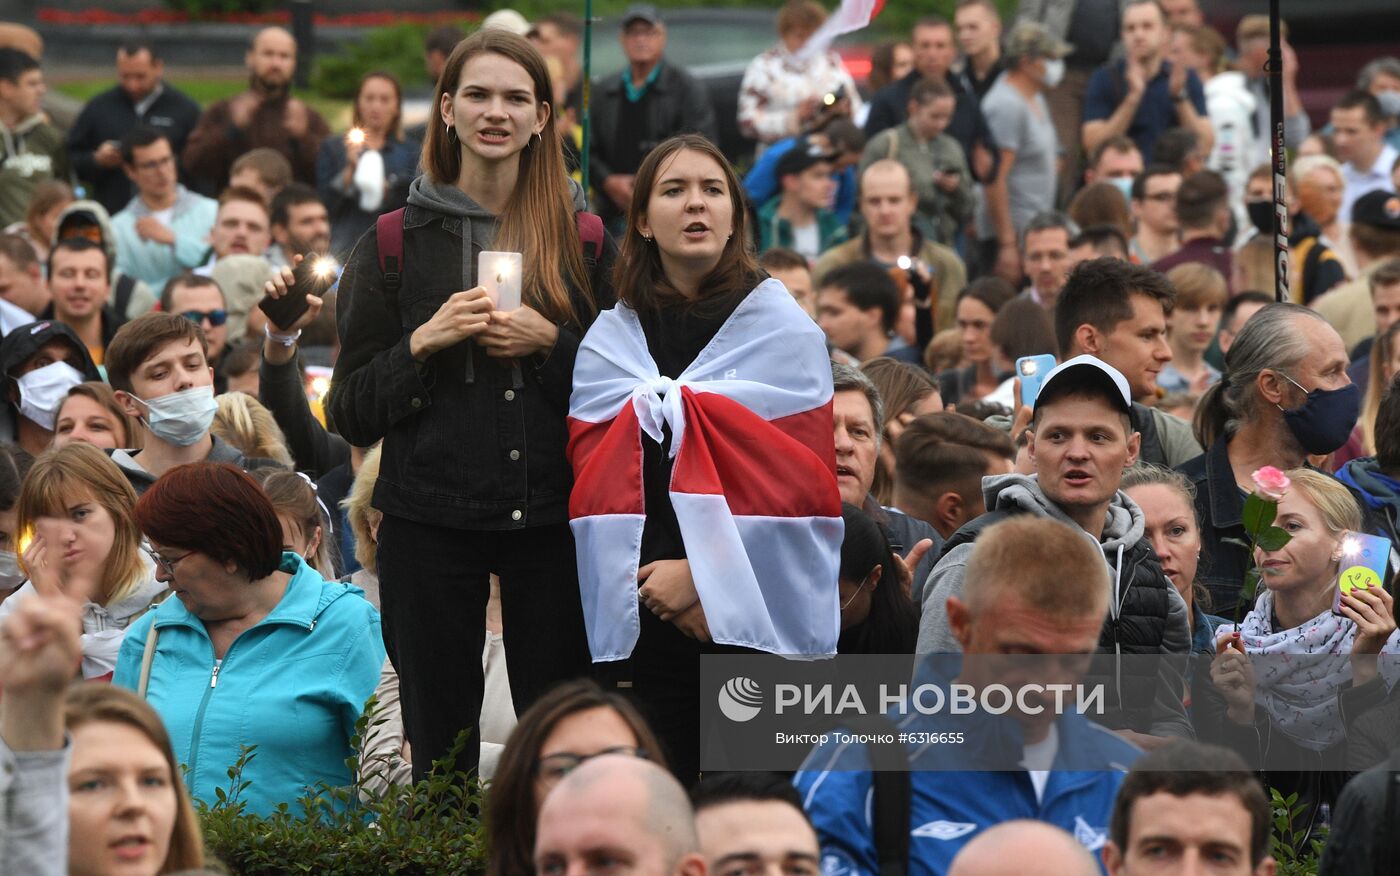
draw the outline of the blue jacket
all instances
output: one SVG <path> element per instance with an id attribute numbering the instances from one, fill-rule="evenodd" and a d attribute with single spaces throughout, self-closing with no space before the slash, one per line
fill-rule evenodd
<path id="1" fill-rule="evenodd" d="M 766 149 L 743 179 L 743 184 L 752 204 L 762 205 L 781 192 L 781 183 L 776 174 L 778 160 L 796 144 L 798 138 L 790 137 L 778 141 Z M 857 177 L 854 167 L 848 167 L 835 174 L 837 187 L 832 211 L 840 225 L 846 225 L 856 205 Z"/>
<path id="2" fill-rule="evenodd" d="M 175 237 L 175 244 L 169 245 L 141 238 L 136 228 L 138 220 L 154 214 L 138 195 L 111 219 L 117 254 L 117 266 L 125 273 L 145 283 L 159 294 L 169 280 L 185 271 L 199 266 L 207 260 L 210 249 L 208 237 L 216 219 L 219 202 L 189 191 L 180 185 L 172 217 L 167 225 Z"/>
<path id="3" fill-rule="evenodd" d="M 1013 819 L 1038 819 L 1068 830 L 1096 856 L 1107 839 L 1111 807 L 1126 770 L 1142 752 L 1115 734 L 1073 713 L 1057 721 L 1058 749 L 1042 798 L 1038 801 L 1029 773 L 1023 770 L 981 771 L 921 771 L 921 750 L 910 746 L 912 777 L 910 876 L 936 876 L 946 873 L 959 850 L 982 830 Z M 822 874 L 874 876 L 880 872 L 871 821 L 872 775 L 865 747 L 833 743 L 816 749 L 793 779 L 822 844 Z M 963 760 L 963 746 L 951 745 L 938 752 L 939 746 L 924 746 L 935 758 Z M 977 748 L 976 733 L 966 737 Z"/>
<path id="4" fill-rule="evenodd" d="M 136 690 L 143 652 L 153 622 L 159 633 L 146 697 L 166 724 L 177 760 L 187 768 L 186 781 L 194 797 L 213 804 L 216 788 L 229 788 L 228 769 L 238 761 L 241 745 L 257 745 L 256 757 L 245 766 L 243 779 L 252 783 L 241 797 L 250 813 L 267 815 L 283 802 L 292 805 L 320 781 L 332 786 L 348 786 L 352 777 L 345 761 L 351 755 L 349 740 L 365 703 L 375 689 L 385 657 L 379 614 L 356 588 L 325 580 L 294 553 L 283 553 L 280 569 L 293 576 L 281 601 L 268 616 L 234 640 L 217 666 L 204 624 L 176 598 L 169 599 L 134 623 L 124 639 L 113 683 Z"/>

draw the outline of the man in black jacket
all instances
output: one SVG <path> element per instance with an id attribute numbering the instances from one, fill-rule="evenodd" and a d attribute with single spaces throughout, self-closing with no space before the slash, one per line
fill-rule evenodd
<path id="1" fill-rule="evenodd" d="M 112 215 L 124 208 L 134 195 L 132 184 L 124 172 L 118 143 L 125 133 L 141 123 L 159 130 L 170 143 L 174 155 L 179 156 L 199 117 L 200 108 L 193 99 L 162 81 L 164 66 L 151 43 L 133 42 L 119 46 L 116 62 L 119 84 L 91 99 L 84 107 L 68 133 L 66 144 L 71 164 L 80 180 L 89 185 L 93 197 Z"/>
<path id="2" fill-rule="evenodd" d="M 685 71 L 663 59 L 667 38 L 665 25 L 657 9 L 649 4 L 636 4 L 628 8 L 622 17 L 620 40 L 630 66 L 618 76 L 606 77 L 596 83 L 593 90 L 590 171 L 592 181 L 601 191 L 597 212 L 610 224 L 623 217 L 630 203 L 634 174 L 647 153 L 660 142 L 676 134 L 698 133 L 718 143 L 718 132 L 712 101 L 704 85 Z"/>

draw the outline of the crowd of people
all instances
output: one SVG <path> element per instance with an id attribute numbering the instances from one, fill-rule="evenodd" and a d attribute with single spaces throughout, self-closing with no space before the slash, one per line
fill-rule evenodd
<path id="1" fill-rule="evenodd" d="M 1321 873 L 1392 873 L 1400 642 L 1393 602 L 1400 551 L 1400 57 L 1358 58 L 1358 81 L 1312 127 L 1296 52 L 1282 44 L 1290 259 L 1288 301 L 1276 296 L 1265 17 L 1246 16 L 1227 40 L 1193 0 L 1026 2 L 1006 21 L 991 0 L 964 0 L 873 51 L 870 80 L 857 82 L 823 36 L 828 11 L 814 0 L 785 0 L 774 43 L 744 73 L 734 122 L 757 146 L 752 161 L 724 154 L 706 82 L 668 60 L 666 15 L 639 3 L 617 21 L 626 67 L 591 83 L 591 147 L 581 150 L 581 21 L 495 12 L 470 35 L 440 27 L 423 46 L 433 91 L 424 125 L 404 125 L 404 90 L 391 72 L 365 72 L 341 133 L 290 90 L 298 44 L 280 27 L 259 30 L 247 49 L 248 89 L 202 107 L 169 81 L 153 42 L 118 49 L 115 86 L 91 99 L 64 132 L 45 113 L 42 46 L 20 33 L 0 61 L 0 872 L 33 874 L 198 873 L 207 863 L 194 803 L 219 800 L 246 745 L 239 804 L 261 816 L 375 765 L 363 794 L 427 777 L 437 763 L 483 780 L 491 874 L 584 873 L 1272 874 L 1278 841 L 1326 840 Z M 702 660 L 732 655 L 966 655 L 957 679 L 978 689 L 1004 681 L 991 655 L 1069 655 L 1057 671 L 1106 685 L 1104 715 L 1011 711 L 1012 766 L 977 770 L 987 751 L 907 746 L 896 781 L 879 746 L 818 744 L 795 774 L 704 772 Z M 1340 587 L 1345 555 L 1362 535 L 1381 539 L 1371 586 Z M 1272 837 L 1271 787 L 1297 805 L 1290 832 Z M 361 738 L 354 728 L 372 697 L 377 721 Z"/>

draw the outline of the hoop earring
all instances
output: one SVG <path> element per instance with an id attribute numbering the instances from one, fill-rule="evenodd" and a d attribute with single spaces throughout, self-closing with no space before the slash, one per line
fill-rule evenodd
<path id="1" fill-rule="evenodd" d="M 535 144 L 537 146 L 542 145 L 542 135 L 538 132 L 534 132 Z M 528 146 L 528 140 L 527 143 Z"/>
<path id="2" fill-rule="evenodd" d="M 444 122 L 446 130 L 446 135 L 449 142 L 455 142 L 458 138 L 453 125 L 445 121 Z"/>

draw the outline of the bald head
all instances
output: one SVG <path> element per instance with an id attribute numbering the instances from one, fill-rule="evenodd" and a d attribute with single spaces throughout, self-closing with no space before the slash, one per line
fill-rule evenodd
<path id="1" fill-rule="evenodd" d="M 597 861 L 607 858 L 624 863 L 621 872 L 643 876 L 705 876 L 705 863 L 699 854 L 692 807 L 683 788 L 670 773 L 648 760 L 621 755 L 606 755 L 584 762 L 549 793 L 539 813 L 535 854 L 538 871 L 591 872 Z"/>
<path id="2" fill-rule="evenodd" d="M 891 183 L 912 191 L 913 187 L 912 180 L 906 167 L 895 159 L 879 159 L 867 166 L 861 175 L 860 182 L 863 189 L 870 181 L 877 184 Z"/>
<path id="3" fill-rule="evenodd" d="M 289 32 L 279 27 L 267 27 L 258 32 L 254 38 L 245 59 L 254 88 L 268 95 L 282 94 L 289 88 L 296 65 L 297 43 Z"/>
<path id="4" fill-rule="evenodd" d="M 1017 820 L 1000 824 L 979 834 L 961 850 L 953 860 L 948 876 L 1022 876 L 1027 873 L 1054 873 L 1058 876 L 1096 876 L 1101 872 L 1091 854 L 1067 832 L 1047 823 L 1030 820 Z"/>
<path id="5" fill-rule="evenodd" d="M 881 159 L 870 164 L 862 173 L 860 179 L 860 209 L 870 235 L 877 240 L 891 239 L 906 232 L 917 207 L 917 201 L 909 172 L 901 163 L 890 159 Z"/>

